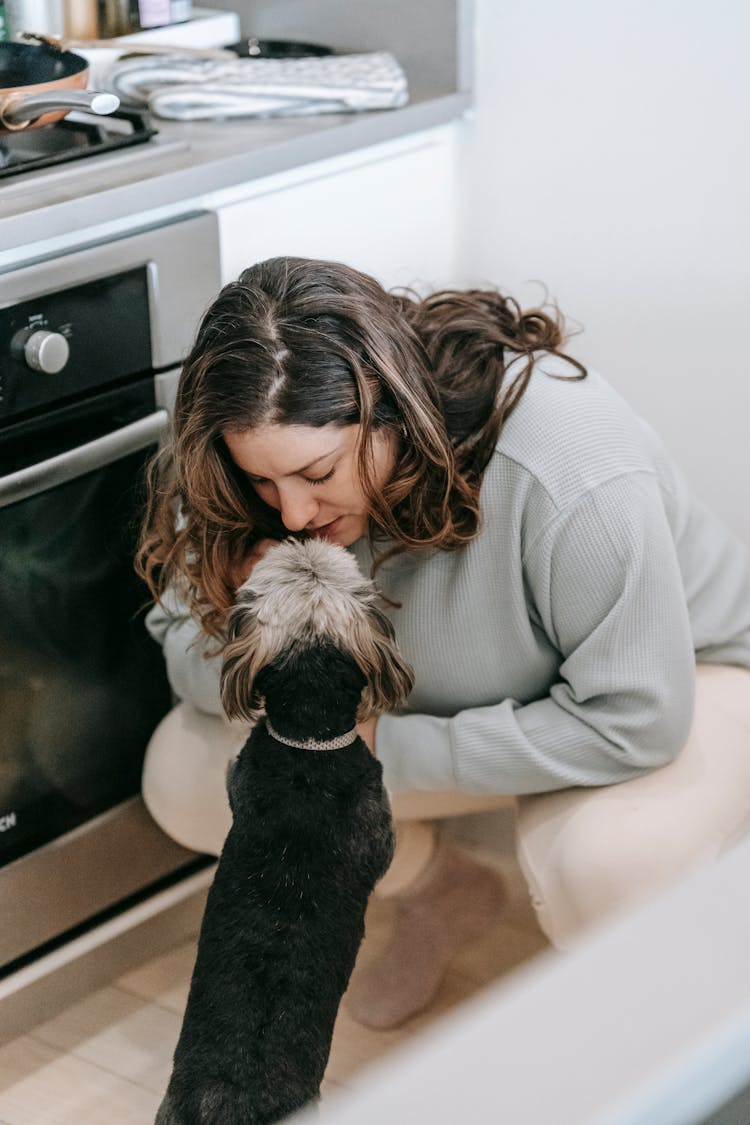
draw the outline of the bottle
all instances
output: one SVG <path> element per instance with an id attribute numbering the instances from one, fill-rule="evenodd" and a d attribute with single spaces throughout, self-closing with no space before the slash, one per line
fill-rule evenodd
<path id="1" fill-rule="evenodd" d="M 96 39 L 99 34 L 98 5 L 97 0 L 63 0 L 64 33 L 67 38 L 74 39 Z"/>
<path id="2" fill-rule="evenodd" d="M 181 23 L 189 21 L 192 16 L 192 0 L 170 0 L 170 23 Z"/>
<path id="3" fill-rule="evenodd" d="M 139 25 L 132 25 L 129 0 L 102 0 L 99 6 L 99 33 L 102 38 L 115 38 L 128 34 Z"/>
<path id="4" fill-rule="evenodd" d="M 12 39 L 22 32 L 28 32 L 62 38 L 64 28 L 62 0 L 7 0 L 6 13 L 8 36 Z"/>
<path id="5" fill-rule="evenodd" d="M 170 0 L 138 0 L 138 10 L 139 24 L 142 29 L 154 28 L 168 25 L 171 21 L 171 7 Z"/>
<path id="6" fill-rule="evenodd" d="M 5 0 L 0 0 L 0 42 L 4 42 L 9 39 L 7 27 L 5 7 Z"/>

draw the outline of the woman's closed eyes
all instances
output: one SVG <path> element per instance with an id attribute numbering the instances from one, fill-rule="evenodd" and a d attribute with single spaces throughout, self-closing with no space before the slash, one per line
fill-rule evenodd
<path id="1" fill-rule="evenodd" d="M 335 467 L 333 467 L 323 476 L 316 478 L 305 477 L 306 482 L 312 485 L 321 484 L 331 479 L 335 472 Z"/>
<path id="2" fill-rule="evenodd" d="M 307 483 L 311 485 L 316 485 L 324 483 L 331 479 L 335 472 L 335 466 L 321 477 L 314 478 L 306 477 L 301 478 Z M 248 478 L 251 484 L 255 486 L 263 486 L 271 482 L 266 478 L 253 477 L 248 473 Z"/>

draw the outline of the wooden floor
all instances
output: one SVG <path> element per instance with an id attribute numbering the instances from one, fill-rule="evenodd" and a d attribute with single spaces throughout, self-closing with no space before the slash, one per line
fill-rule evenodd
<path id="1" fill-rule="evenodd" d="M 179 1032 L 195 955 L 195 937 L 95 992 L 22 1037 L 0 1047 L 0 1125 L 151 1125 L 168 1080 L 172 1054 Z M 402 1044 L 486 986 L 547 947 L 534 919 L 523 878 L 511 859 L 483 857 L 504 871 L 511 898 L 500 920 L 480 940 L 457 958 L 431 1010 L 394 1032 L 370 1032 L 353 1022 L 342 1007 L 337 1024 L 323 1093 L 347 1085 L 362 1068 Z M 367 934 L 359 956 L 366 959 L 375 953 L 387 934 L 390 910 L 387 901 L 373 899 L 367 917 Z"/>

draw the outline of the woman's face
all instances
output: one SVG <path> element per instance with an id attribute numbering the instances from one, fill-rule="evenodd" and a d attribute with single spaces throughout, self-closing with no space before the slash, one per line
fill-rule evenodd
<path id="1" fill-rule="evenodd" d="M 367 506 L 359 477 L 356 458 L 356 446 L 361 428 L 358 424 L 342 427 L 331 424 L 321 427 L 280 424 L 241 431 L 225 431 L 223 436 L 230 454 L 237 466 L 246 474 L 256 493 L 265 503 L 279 511 L 284 526 L 291 532 L 305 531 L 343 546 L 349 546 L 366 533 L 368 522 Z M 376 431 L 372 434 L 375 482 L 378 487 L 384 484 L 392 472 L 395 459 L 394 439 L 384 431 Z"/>

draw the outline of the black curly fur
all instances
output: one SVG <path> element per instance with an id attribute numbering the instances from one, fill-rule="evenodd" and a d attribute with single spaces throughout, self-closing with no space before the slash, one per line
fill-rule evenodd
<path id="1" fill-rule="evenodd" d="M 249 737 L 231 774 L 229 789 L 233 820 L 208 897 L 186 1011 L 169 1085 L 155 1125 L 262 1125 L 278 1121 L 317 1097 L 328 1059 L 335 1020 L 364 932 L 364 913 L 371 890 L 391 862 L 394 844 L 390 807 L 382 785 L 382 769 L 360 738 L 344 749 L 322 751 L 295 749 L 273 739 L 262 720 Z M 295 738 L 331 738 L 352 728 L 365 678 L 351 657 L 328 646 L 284 655 L 258 677 L 271 723 L 280 735 Z"/>

